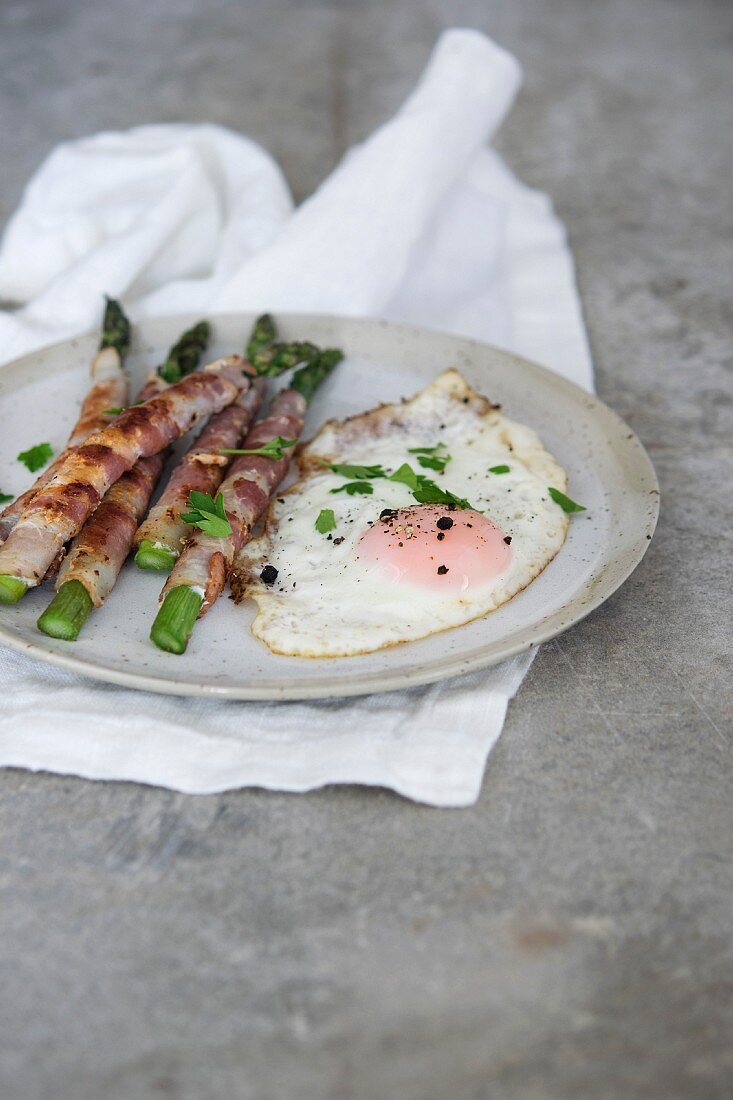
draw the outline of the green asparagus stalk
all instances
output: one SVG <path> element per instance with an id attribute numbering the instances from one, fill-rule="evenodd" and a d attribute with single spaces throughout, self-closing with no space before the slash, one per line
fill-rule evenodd
<path id="1" fill-rule="evenodd" d="M 134 560 L 136 565 L 141 569 L 154 572 L 170 572 L 177 558 L 177 554 L 167 547 L 157 546 L 152 539 L 143 539 L 135 554 Z"/>
<path id="2" fill-rule="evenodd" d="M 300 393 L 309 404 L 316 390 L 322 382 L 333 370 L 343 358 L 343 353 L 340 349 L 332 348 L 322 350 L 314 360 L 296 371 L 290 382 L 290 387 Z"/>
<path id="3" fill-rule="evenodd" d="M 40 630 L 49 636 L 69 641 L 76 640 L 93 607 L 93 601 L 82 583 L 75 579 L 62 585 L 47 608 L 38 619 L 37 624 Z"/>
<path id="4" fill-rule="evenodd" d="M 320 348 L 308 341 L 293 341 L 291 342 L 274 342 L 265 347 L 255 351 L 254 355 L 250 357 L 250 361 L 259 374 L 270 377 L 274 377 L 301 364 L 311 363 L 320 354 Z"/>
<path id="5" fill-rule="evenodd" d="M 0 604 L 10 605 L 18 603 L 27 590 L 26 581 L 8 574 L 0 574 Z"/>
<path id="6" fill-rule="evenodd" d="M 251 362 L 277 339 L 277 330 L 273 317 L 269 314 L 263 314 L 255 321 L 246 350 L 247 359 Z"/>
<path id="7" fill-rule="evenodd" d="M 185 584 L 174 588 L 168 592 L 151 629 L 150 638 L 157 647 L 165 651 L 180 655 L 185 652 L 188 642 L 203 603 L 203 597 L 192 588 Z"/>
<path id="8" fill-rule="evenodd" d="M 205 321 L 201 321 L 183 334 L 177 343 L 171 348 L 165 361 L 158 369 L 158 375 L 168 383 L 172 384 L 180 381 L 182 377 L 195 369 L 198 365 L 210 337 L 210 325 Z"/>
<path id="9" fill-rule="evenodd" d="M 118 301 L 106 296 L 106 304 L 103 322 L 100 350 L 109 347 L 116 348 L 121 358 L 125 357 L 129 349 L 131 336 L 131 328 L 130 323 Z"/>

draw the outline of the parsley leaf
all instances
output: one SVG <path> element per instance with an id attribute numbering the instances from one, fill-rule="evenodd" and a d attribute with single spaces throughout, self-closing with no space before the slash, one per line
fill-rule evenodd
<path id="1" fill-rule="evenodd" d="M 583 506 L 575 502 L 559 490 L 553 487 L 549 487 L 548 490 L 551 499 L 563 509 L 567 513 L 579 512 L 587 509 Z"/>
<path id="2" fill-rule="evenodd" d="M 460 498 L 451 492 L 447 490 L 442 489 L 429 479 L 425 478 L 421 478 L 421 484 L 413 493 L 414 499 L 420 503 L 434 503 L 453 504 L 462 509 L 472 509 L 471 503 L 464 498 Z"/>
<path id="3" fill-rule="evenodd" d="M 336 528 L 335 512 L 331 509 L 322 509 L 319 514 L 315 522 L 315 529 L 322 534 L 326 534 Z"/>
<path id="4" fill-rule="evenodd" d="M 510 466 L 505 464 L 494 466 L 489 468 L 488 472 L 495 474 L 505 474 L 510 472 Z"/>
<path id="5" fill-rule="evenodd" d="M 8 502 L 14 499 L 13 494 L 3 493 L 5 492 L 0 492 L 0 504 Z"/>
<path id="6" fill-rule="evenodd" d="M 373 493 L 373 487 L 371 483 L 366 481 L 353 481 L 347 482 L 342 485 L 330 490 L 333 493 L 346 492 L 349 496 L 357 494 L 370 495 Z"/>
<path id="7" fill-rule="evenodd" d="M 297 439 L 287 439 L 280 436 L 276 436 L 260 447 L 247 449 L 223 449 L 219 451 L 220 454 L 233 455 L 248 455 L 259 456 L 278 461 L 284 457 L 284 451 L 293 446 L 297 443 Z"/>
<path id="8" fill-rule="evenodd" d="M 419 503 L 438 503 L 453 504 L 461 508 L 473 508 L 470 502 L 457 496 L 449 491 L 441 488 L 433 481 L 424 475 L 418 474 L 406 463 L 391 475 L 390 480 L 405 484 L 411 489 L 414 499 Z"/>
<path id="9" fill-rule="evenodd" d="M 53 448 L 47 441 L 36 445 L 18 454 L 17 460 L 25 464 L 25 465 L 30 472 L 35 472 L 45 466 L 54 454 Z"/>
<path id="10" fill-rule="evenodd" d="M 418 456 L 418 462 L 422 467 L 431 469 L 441 473 L 444 472 L 446 465 L 451 459 L 451 455 Z"/>
<path id="11" fill-rule="evenodd" d="M 217 538 L 223 538 L 231 535 L 232 529 L 224 508 L 224 502 L 222 494 L 218 494 L 215 500 L 208 494 L 191 489 L 187 503 L 192 510 L 187 513 L 181 513 L 181 519 L 186 523 L 199 528 L 204 534 Z"/>
<path id="12" fill-rule="evenodd" d="M 399 469 L 390 475 L 389 480 L 407 485 L 412 491 L 418 488 L 419 477 L 408 463 L 404 463 Z"/>
<path id="13" fill-rule="evenodd" d="M 359 480 L 379 478 L 384 478 L 388 475 L 381 465 L 374 465 L 370 466 L 346 464 L 329 464 L 328 468 L 335 473 L 346 478 Z"/>
<path id="14" fill-rule="evenodd" d="M 417 462 L 424 468 L 429 468 L 441 473 L 444 472 L 446 465 L 451 460 L 452 456 L 446 453 L 446 449 L 445 444 L 440 443 L 433 447 L 424 447 L 408 448 L 408 453 L 418 455 Z"/>

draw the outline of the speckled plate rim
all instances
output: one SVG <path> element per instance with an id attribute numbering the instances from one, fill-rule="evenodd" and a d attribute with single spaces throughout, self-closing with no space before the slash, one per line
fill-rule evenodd
<path id="1" fill-rule="evenodd" d="M 495 356 L 537 383 L 566 396 L 570 404 L 580 401 L 598 423 L 606 442 L 614 448 L 620 470 L 624 458 L 627 471 L 633 471 L 636 492 L 647 496 L 646 517 L 623 557 L 600 562 L 598 567 L 576 591 L 570 600 L 533 624 L 464 656 L 451 656 L 412 669 L 364 674 L 353 680 L 319 678 L 318 683 L 296 682 L 282 686 L 257 684 L 221 685 L 202 683 L 189 679 L 174 680 L 102 666 L 19 638 L 0 621 L 0 642 L 35 659 L 105 682 L 163 694 L 236 700 L 298 700 L 366 695 L 428 684 L 495 665 L 546 642 L 584 619 L 618 590 L 640 563 L 651 541 L 658 520 L 660 493 L 655 470 L 640 440 L 622 418 L 595 396 L 541 365 L 487 343 L 443 332 L 371 318 L 340 317 L 324 314 L 281 314 L 277 316 L 290 326 L 303 327 L 310 320 L 334 326 L 372 326 L 392 331 L 397 336 L 417 336 L 452 341 L 456 348 Z M 32 363 L 37 356 L 72 346 L 92 334 L 84 333 L 50 345 L 0 366 L 0 373 Z M 192 314 L 148 319 L 144 325 L 191 324 L 199 317 Z M 210 315 L 212 324 L 251 320 L 251 313 Z"/>

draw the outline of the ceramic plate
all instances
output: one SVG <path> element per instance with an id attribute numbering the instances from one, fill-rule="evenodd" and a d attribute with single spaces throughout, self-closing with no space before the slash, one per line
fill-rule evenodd
<path id="1" fill-rule="evenodd" d="M 248 630 L 254 608 L 222 599 L 197 626 L 186 655 L 176 656 L 157 650 L 147 638 L 162 582 L 160 575 L 142 573 L 128 562 L 104 608 L 92 614 L 75 644 L 45 637 L 34 624 L 51 597 L 49 586 L 32 591 L 15 607 L 0 607 L 0 640 L 36 658 L 107 681 L 160 692 L 245 699 L 291 699 L 364 694 L 432 682 L 499 662 L 566 630 L 607 599 L 629 575 L 644 555 L 657 520 L 659 492 L 654 470 L 640 442 L 620 418 L 595 397 L 537 365 L 474 341 L 384 322 L 311 315 L 278 315 L 282 335 L 343 347 L 347 357 L 315 398 L 306 423 L 306 438 L 328 417 L 343 417 L 418 391 L 449 365 L 457 366 L 475 388 L 503 406 L 506 415 L 536 429 L 547 447 L 568 471 L 571 496 L 587 505 L 587 511 L 572 517 L 566 544 L 544 572 L 509 603 L 480 620 L 435 636 L 368 655 L 326 660 L 291 658 L 271 654 Z M 0 463 L 2 491 L 19 492 L 30 479 L 16 458 L 19 451 L 47 439 L 57 452 L 63 445 L 88 382 L 88 364 L 97 344 L 92 335 L 63 342 L 0 368 Z M 148 321 L 138 327 L 128 367 L 134 389 L 184 328 L 199 318 L 186 316 Z M 210 358 L 242 347 L 253 319 L 249 314 L 216 317 Z"/>

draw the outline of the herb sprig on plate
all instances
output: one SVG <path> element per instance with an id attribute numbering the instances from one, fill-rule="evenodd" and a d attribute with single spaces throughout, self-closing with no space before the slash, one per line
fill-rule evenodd
<path id="1" fill-rule="evenodd" d="M 567 513 L 571 513 L 585 511 L 586 507 L 579 504 L 557 489 L 553 487 L 548 487 L 548 492 L 552 500 L 557 504 Z"/>
<path id="2" fill-rule="evenodd" d="M 258 448 L 240 449 L 235 448 L 221 449 L 219 453 L 225 455 L 244 455 L 259 456 L 278 461 L 284 457 L 284 452 L 297 443 L 297 439 L 288 439 L 280 436 L 276 436 Z"/>
<path id="3" fill-rule="evenodd" d="M 35 472 L 45 466 L 53 456 L 54 452 L 52 446 L 47 442 L 43 442 L 30 447 L 28 450 L 20 452 L 17 456 L 17 460 L 23 463 L 31 473 Z"/>
<path id="4" fill-rule="evenodd" d="M 315 522 L 315 529 L 320 533 L 324 535 L 335 529 L 337 525 L 333 509 L 322 509 L 319 514 Z"/>
<path id="5" fill-rule="evenodd" d="M 206 535 L 217 538 L 223 538 L 232 534 L 232 528 L 225 511 L 223 496 L 219 492 L 215 500 L 208 494 L 195 490 L 191 490 L 187 502 L 191 510 L 186 513 L 181 513 L 181 519 L 186 523 L 199 528 Z"/>

